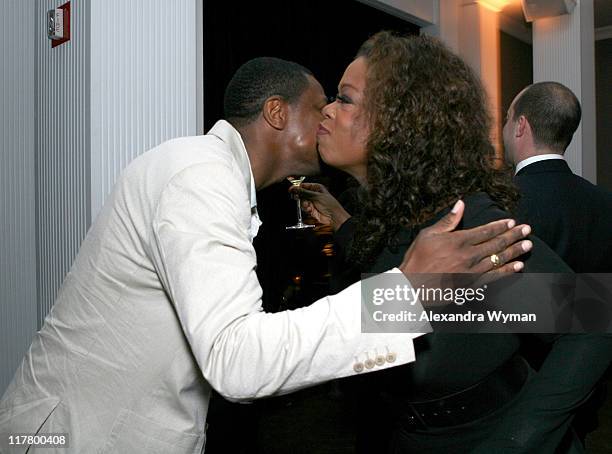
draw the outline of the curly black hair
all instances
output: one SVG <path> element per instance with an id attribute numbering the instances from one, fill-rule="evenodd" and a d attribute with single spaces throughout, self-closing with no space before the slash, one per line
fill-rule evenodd
<path id="1" fill-rule="evenodd" d="M 495 168 L 495 151 L 489 138 L 492 122 L 487 108 L 485 92 L 479 80 L 465 62 L 437 40 L 426 36 L 402 36 L 389 32 L 379 32 L 363 44 L 355 58 L 364 57 L 367 64 L 365 104 L 371 131 L 367 144 L 367 185 L 361 192 L 363 207 L 350 253 L 351 259 L 363 268 L 368 267 L 385 246 L 393 246 L 400 227 L 417 227 L 457 200 L 475 192 L 485 192 L 504 209 L 512 211 L 518 199 L 518 193 L 512 182 L 509 167 Z"/>

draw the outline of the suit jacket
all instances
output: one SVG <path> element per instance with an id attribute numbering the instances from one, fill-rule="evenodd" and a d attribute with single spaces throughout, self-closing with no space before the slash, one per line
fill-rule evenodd
<path id="1" fill-rule="evenodd" d="M 588 273 L 612 272 L 612 193 L 596 186 L 572 172 L 564 160 L 552 159 L 533 163 L 521 169 L 514 179 L 522 194 L 517 213 L 519 219 L 530 224 L 534 233 L 558 253 L 575 272 Z"/>
<path id="2" fill-rule="evenodd" d="M 354 363 L 388 347 L 397 358 L 373 369 L 383 369 L 415 360 L 411 334 L 361 334 L 359 284 L 338 295 L 324 298 L 304 309 L 267 315 L 261 311 L 261 289 L 255 274 L 256 256 L 251 242 L 258 226 L 254 183 L 246 150 L 238 131 L 222 120 L 205 136 L 175 139 L 139 157 L 126 169 L 87 236 L 51 310 L 0 402 L 0 433 L 69 433 L 69 449 L 59 448 L 56 452 L 95 453 L 201 453 L 205 440 L 204 428 L 211 386 L 229 399 L 242 400 L 296 390 L 322 381 L 355 374 Z M 8 438 L 2 437 L 0 451 L 8 452 Z M 23 445 L 9 452 L 24 452 L 29 446 Z"/>

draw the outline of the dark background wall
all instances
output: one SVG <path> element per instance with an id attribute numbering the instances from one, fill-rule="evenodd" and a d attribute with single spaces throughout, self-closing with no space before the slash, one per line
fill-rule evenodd
<path id="1" fill-rule="evenodd" d="M 354 0 L 313 0 L 306 2 L 295 2 L 283 0 L 268 0 L 264 2 L 229 2 L 204 0 L 204 73 L 205 129 L 210 128 L 222 115 L 222 100 L 224 88 L 234 72 L 241 64 L 252 58 L 260 56 L 272 56 L 295 61 L 311 69 L 329 95 L 335 94 L 338 81 L 363 41 L 376 32 L 385 29 L 396 30 L 411 34 L 418 33 L 419 27 Z"/>
<path id="2" fill-rule="evenodd" d="M 311 69 L 328 95 L 333 95 L 344 70 L 353 58 L 362 42 L 377 31 L 388 29 L 411 34 L 418 34 L 418 27 L 354 0 L 313 0 L 306 2 L 296 2 L 284 0 L 270 0 L 263 2 L 234 2 L 214 0 L 204 0 L 204 118 L 207 131 L 222 115 L 223 92 L 232 75 L 241 64 L 256 56 L 273 56 L 295 61 Z M 308 304 L 329 292 L 328 276 L 329 258 L 321 251 L 332 240 L 330 235 L 316 235 L 311 229 L 304 231 L 286 231 L 285 226 L 296 223 L 295 202 L 288 197 L 287 184 L 278 184 L 257 193 L 258 208 L 263 224 L 254 242 L 258 259 L 258 275 L 264 292 L 263 301 L 264 307 L 268 312 Z M 214 393 L 209 410 L 206 452 L 212 454 L 257 452 L 257 433 L 276 433 L 283 428 L 276 426 L 269 432 L 260 416 L 263 404 L 241 405 L 228 403 Z M 320 180 L 337 193 L 350 184 L 345 175 L 325 167 Z M 286 426 L 294 423 L 287 421 L 282 423 Z M 329 442 L 335 442 L 336 434 Z"/>
<path id="3" fill-rule="evenodd" d="M 596 131 L 597 135 L 597 184 L 604 187 L 612 191 L 612 39 L 600 40 L 595 42 L 596 76 L 596 104 L 597 127 Z"/>
<path id="4" fill-rule="evenodd" d="M 362 42 L 377 31 L 388 29 L 411 34 L 418 33 L 419 27 L 354 0 L 314 0 L 306 2 L 297 2 L 282 0 L 270 0 L 263 2 L 236 2 L 205 0 L 203 9 L 204 55 L 204 117 L 206 131 L 223 116 L 222 107 L 224 90 L 235 70 L 249 59 L 260 56 L 274 56 L 298 62 L 312 70 L 328 95 L 334 95 L 343 72 L 352 59 Z M 288 184 L 280 184 L 258 192 L 258 209 L 264 224 L 255 240 L 258 259 L 258 273 L 264 292 L 264 308 L 270 311 L 307 304 L 327 293 L 327 260 L 321 251 L 330 240 L 329 235 L 316 235 L 311 231 L 286 231 L 284 226 L 296 223 L 295 202 L 289 198 L 287 191 Z M 348 184 L 346 175 L 325 167 L 322 182 L 331 185 L 331 191 L 339 192 Z"/>
<path id="5" fill-rule="evenodd" d="M 506 113 L 514 97 L 524 88 L 528 85 L 532 84 L 533 78 L 533 67 L 532 46 L 519 40 L 508 34 L 500 31 L 501 85 L 502 121 L 505 120 Z"/>

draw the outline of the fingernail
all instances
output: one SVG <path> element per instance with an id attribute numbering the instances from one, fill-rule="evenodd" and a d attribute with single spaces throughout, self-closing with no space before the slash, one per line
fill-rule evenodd
<path id="1" fill-rule="evenodd" d="M 513 220 L 509 220 L 507 225 L 509 229 L 513 228 L 516 224 L 517 223 Z"/>
<path id="2" fill-rule="evenodd" d="M 516 271 L 519 271 L 523 269 L 524 268 L 524 264 L 522 262 L 518 262 L 513 265 L 513 269 Z"/>
<path id="3" fill-rule="evenodd" d="M 451 211 L 451 213 L 456 214 L 459 210 L 460 202 L 462 201 L 458 200 L 453 207 Z"/>
<path id="4" fill-rule="evenodd" d="M 530 234 L 529 233 L 531 232 L 531 228 L 528 226 L 526 226 L 522 228 L 521 231 L 525 236 Z"/>
<path id="5" fill-rule="evenodd" d="M 523 241 L 521 245 L 522 249 L 526 252 L 530 250 L 531 249 L 533 245 L 531 241 L 527 240 L 525 241 Z"/>

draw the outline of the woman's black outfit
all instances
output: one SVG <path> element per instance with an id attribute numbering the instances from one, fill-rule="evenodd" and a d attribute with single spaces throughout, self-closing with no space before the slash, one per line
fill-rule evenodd
<path id="1" fill-rule="evenodd" d="M 551 350 L 538 373 L 534 372 L 519 354 L 521 336 L 513 334 L 458 334 L 433 332 L 415 340 L 416 361 L 408 365 L 358 377 L 354 380 L 345 380 L 349 400 L 354 404 L 358 420 L 358 451 L 376 453 L 386 449 L 394 453 L 494 453 L 504 452 L 529 453 L 580 452 L 581 446 L 576 442 L 570 429 L 573 412 L 587 397 L 612 359 L 612 339 L 610 335 L 588 334 L 536 335 L 551 345 Z M 468 229 L 496 220 L 511 217 L 494 203 L 487 194 L 479 193 L 465 198 L 466 208 L 460 228 Z M 566 264 L 538 238 L 533 237 L 534 247 L 525 261 L 525 273 L 572 273 Z M 408 247 L 420 229 L 401 230 L 394 248 L 386 247 L 366 272 L 379 273 L 399 265 Z M 353 236 L 356 219 L 351 217 L 338 231 L 336 237 L 340 262 L 350 246 Z M 351 275 L 345 271 L 339 275 L 344 282 L 334 282 L 337 291 L 359 278 L 358 272 Z M 431 225 L 449 211 L 445 210 L 421 228 Z M 346 270 L 347 260 L 339 268 Z"/>
<path id="2" fill-rule="evenodd" d="M 585 400 L 608 365 L 612 356 L 612 338 L 608 335 L 537 335 L 552 347 L 537 374 L 519 354 L 522 337 L 514 334 L 456 334 L 435 332 L 415 339 L 416 361 L 408 365 L 339 380 L 290 395 L 261 401 L 257 440 L 253 452 L 271 454 L 278 453 L 307 454 L 394 453 L 529 453 L 582 452 L 570 428 L 574 410 Z M 367 270 L 352 269 L 345 256 L 353 238 L 356 218 L 349 219 L 335 234 L 337 256 L 336 271 L 333 275 L 332 290 L 338 291 L 360 279 L 360 272 L 383 272 L 400 264 L 406 251 L 420 229 L 432 224 L 445 214 L 447 209 L 419 228 L 400 230 L 396 247 L 383 250 Z M 470 228 L 512 216 L 502 210 L 483 192 L 465 198 L 466 208 L 460 228 Z M 524 258 L 526 273 L 571 273 L 570 269 L 539 238 L 533 237 L 533 251 Z"/>

